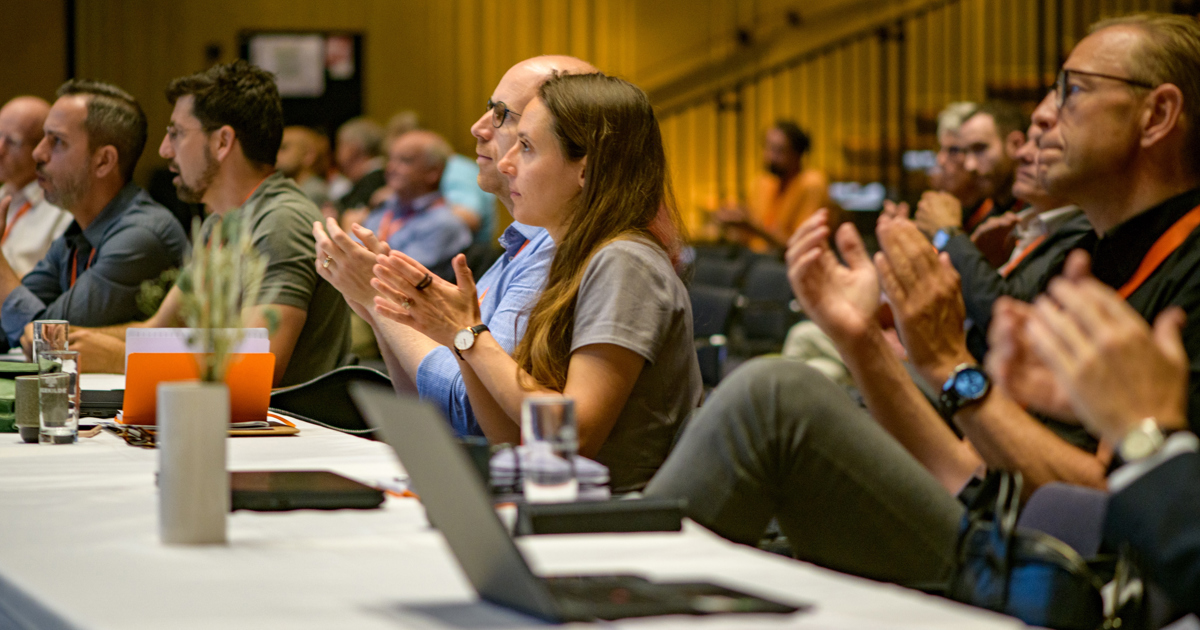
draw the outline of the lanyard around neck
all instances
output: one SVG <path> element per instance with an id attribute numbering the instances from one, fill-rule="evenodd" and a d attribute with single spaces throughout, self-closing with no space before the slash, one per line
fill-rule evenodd
<path id="1" fill-rule="evenodd" d="M 1200 204 L 1178 220 L 1156 240 L 1139 265 L 1133 276 L 1118 290 L 1118 294 L 1124 299 L 1128 299 L 1157 269 L 1174 251 L 1178 249 L 1200 223 Z"/>

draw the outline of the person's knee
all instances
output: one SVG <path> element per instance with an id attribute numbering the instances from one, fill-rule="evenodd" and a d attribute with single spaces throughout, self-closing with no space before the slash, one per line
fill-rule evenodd
<path id="1" fill-rule="evenodd" d="M 782 358 L 758 358 L 748 362 L 735 370 L 716 388 L 701 410 L 703 416 L 743 425 L 756 425 L 762 428 L 754 433 L 764 432 L 777 435 L 781 431 L 788 431 L 830 415 L 831 406 L 856 406 L 839 386 L 819 371 L 804 363 Z"/>

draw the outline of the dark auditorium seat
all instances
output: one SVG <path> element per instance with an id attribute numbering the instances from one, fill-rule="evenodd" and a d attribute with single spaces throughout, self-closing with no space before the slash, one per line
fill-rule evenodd
<path id="1" fill-rule="evenodd" d="M 741 297 L 735 289 L 707 286 L 698 284 L 691 287 L 689 291 L 692 307 L 694 334 L 703 383 L 707 387 L 715 387 L 722 377 L 727 353 L 726 345 L 736 307 Z"/>
<path id="2" fill-rule="evenodd" d="M 745 338 L 747 356 L 780 351 L 790 329 L 800 318 L 799 308 L 794 299 L 787 275 L 787 269 L 784 263 L 769 259 L 759 259 L 749 270 L 742 285 L 743 304 L 738 318 Z"/>

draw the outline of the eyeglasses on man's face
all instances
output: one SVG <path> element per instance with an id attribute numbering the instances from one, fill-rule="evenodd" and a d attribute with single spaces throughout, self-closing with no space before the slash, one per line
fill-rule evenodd
<path id="1" fill-rule="evenodd" d="M 503 101 L 492 101 L 490 98 L 487 103 L 487 110 L 492 112 L 492 121 L 493 127 L 498 128 L 502 127 L 509 114 L 515 118 L 521 117 L 518 113 L 509 108 Z"/>
<path id="2" fill-rule="evenodd" d="M 1066 103 L 1070 94 L 1070 82 L 1072 76 L 1086 76 L 1107 79 L 1121 82 L 1129 85 L 1146 89 L 1152 89 L 1156 86 L 1149 83 L 1128 78 L 1105 74 L 1063 68 L 1059 71 L 1056 81 L 1056 104 L 1058 109 L 1062 109 Z"/>

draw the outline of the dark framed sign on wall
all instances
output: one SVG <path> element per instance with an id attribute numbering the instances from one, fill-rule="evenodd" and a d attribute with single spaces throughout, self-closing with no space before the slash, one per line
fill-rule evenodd
<path id="1" fill-rule="evenodd" d="M 323 131 L 332 138 L 338 126 L 350 119 L 362 114 L 364 99 L 363 35 L 359 33 L 306 31 L 243 31 L 240 35 L 240 57 L 275 74 L 282 98 L 286 124 L 307 126 Z"/>

